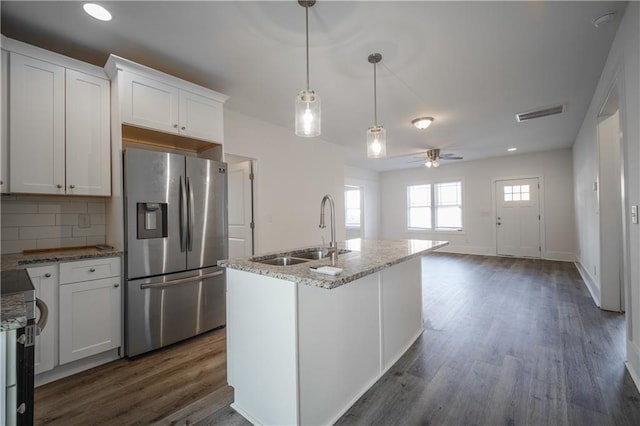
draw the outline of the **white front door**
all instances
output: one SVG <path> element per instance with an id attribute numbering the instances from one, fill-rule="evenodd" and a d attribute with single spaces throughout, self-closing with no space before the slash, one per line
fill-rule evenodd
<path id="1" fill-rule="evenodd" d="M 495 187 L 496 201 L 497 255 L 540 258 L 541 254 L 540 237 L 539 182 L 537 178 L 505 180 L 496 181 Z"/>
<path id="2" fill-rule="evenodd" d="M 251 161 L 244 161 L 236 163 L 229 163 L 228 168 L 228 214 L 229 236 L 229 259 L 251 256 L 253 251 L 252 214 L 252 200 Z"/>

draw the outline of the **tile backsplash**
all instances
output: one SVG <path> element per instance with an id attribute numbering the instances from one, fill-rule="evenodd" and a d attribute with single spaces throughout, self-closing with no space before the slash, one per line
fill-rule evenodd
<path id="1" fill-rule="evenodd" d="M 105 244 L 106 226 L 106 203 L 104 199 L 88 197 L 35 196 L 27 195 L 2 195 L 0 208 L 1 242 L 1 254 L 16 253 L 31 249 L 40 249 L 101 244 Z"/>

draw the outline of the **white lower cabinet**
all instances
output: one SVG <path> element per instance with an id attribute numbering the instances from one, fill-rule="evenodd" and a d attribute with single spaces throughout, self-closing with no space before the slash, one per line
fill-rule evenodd
<path id="1" fill-rule="evenodd" d="M 117 348 L 121 345 L 121 295 L 120 258 L 104 258 L 84 261 L 60 263 L 60 285 L 59 296 L 60 304 L 59 327 L 59 361 L 61 365 Z M 79 276 L 86 276 L 84 281 L 74 281 Z"/>
<path id="2" fill-rule="evenodd" d="M 47 305 L 48 311 L 47 323 L 42 329 L 40 333 L 35 339 L 35 374 L 39 374 L 54 368 L 55 364 L 56 344 L 56 337 L 58 330 L 57 324 L 58 314 L 56 296 L 58 292 L 58 266 L 56 264 L 47 266 L 28 268 L 27 271 L 34 286 L 36 291 L 36 297 L 40 299 Z M 37 321 L 40 321 L 40 313 L 38 313 Z"/>

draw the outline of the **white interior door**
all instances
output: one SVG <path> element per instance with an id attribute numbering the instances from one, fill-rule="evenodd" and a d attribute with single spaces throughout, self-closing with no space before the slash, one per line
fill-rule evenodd
<path id="1" fill-rule="evenodd" d="M 252 183 L 251 179 L 252 169 L 252 165 L 251 161 L 243 161 L 236 163 L 230 163 L 228 167 L 228 213 L 229 235 L 229 258 L 234 258 L 250 256 L 253 254 L 252 206 Z"/>
<path id="2" fill-rule="evenodd" d="M 506 180 L 496 181 L 495 187 L 496 201 L 497 255 L 539 258 L 541 254 L 540 235 L 539 183 L 537 178 Z"/>

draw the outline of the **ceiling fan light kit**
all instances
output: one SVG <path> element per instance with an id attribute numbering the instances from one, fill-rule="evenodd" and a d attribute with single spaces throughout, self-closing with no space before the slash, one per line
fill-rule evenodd
<path id="1" fill-rule="evenodd" d="M 386 132 L 384 128 L 377 123 L 377 91 L 376 82 L 377 84 L 376 65 L 382 60 L 382 55 L 378 53 L 373 53 L 368 56 L 368 62 L 373 64 L 374 68 L 374 126 L 368 128 L 367 133 L 367 154 L 368 158 L 381 158 L 386 156 Z"/>
<path id="2" fill-rule="evenodd" d="M 309 31 L 308 18 L 309 8 L 313 6 L 316 2 L 315 0 L 303 1 L 305 0 L 299 0 L 298 3 L 305 8 L 306 24 L 306 89 L 297 94 L 295 102 L 295 134 L 304 137 L 315 137 L 321 135 L 321 103 L 320 98 L 314 91 L 309 89 Z"/>

